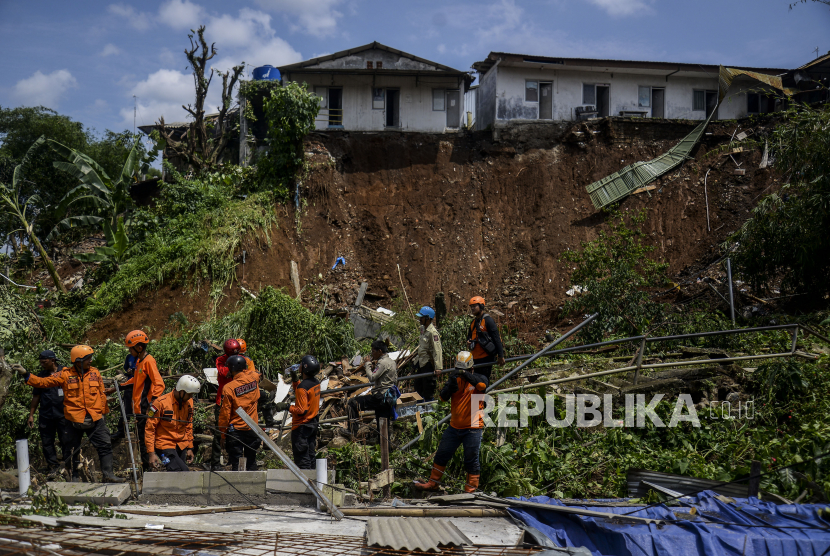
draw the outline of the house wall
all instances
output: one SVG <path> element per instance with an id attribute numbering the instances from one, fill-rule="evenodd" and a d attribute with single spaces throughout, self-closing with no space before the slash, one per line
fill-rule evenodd
<path id="1" fill-rule="evenodd" d="M 496 94 L 499 66 L 495 65 L 483 75 L 479 74 L 479 85 L 476 97 L 476 124 L 475 129 L 479 130 L 483 130 L 493 125 L 495 121 Z"/>
<path id="2" fill-rule="evenodd" d="M 468 90 L 464 95 L 464 102 L 462 126 L 467 127 L 468 122 L 467 118 L 469 113 L 474 128 L 475 128 L 477 109 L 477 101 L 478 87 L 475 87 Z"/>
<path id="3" fill-rule="evenodd" d="M 717 76 L 702 78 L 672 76 L 668 78 L 659 75 L 566 71 L 560 68 L 540 70 L 499 66 L 497 76 L 497 82 L 492 100 L 483 93 L 485 80 L 490 72 L 482 80 L 480 89 L 479 120 L 484 122 L 483 115 L 486 109 L 483 103 L 488 102 L 495 111 L 495 125 L 503 125 L 512 120 L 538 120 L 539 102 L 525 102 L 525 80 L 553 81 L 553 120 L 575 121 L 575 108 L 582 105 L 583 84 L 608 84 L 610 88 L 610 116 L 619 116 L 620 111 L 647 111 L 647 117 L 651 117 L 651 107 L 638 107 L 639 86 L 665 88 L 665 118 L 703 120 L 706 116 L 705 110 L 693 110 L 693 89 L 717 91 L 718 85 Z M 719 110 L 718 119 L 729 119 L 747 116 L 746 91 L 734 84 Z M 760 84 L 756 83 L 748 88 L 756 88 Z"/>
<path id="4" fill-rule="evenodd" d="M 439 133 L 456 130 L 459 128 L 447 128 L 447 110 L 453 110 L 457 113 L 462 127 L 466 118 L 463 112 L 464 108 L 463 83 L 457 77 L 421 76 L 416 80 L 416 76 L 311 74 L 292 73 L 288 76 L 291 81 L 305 82 L 312 93 L 316 87 L 341 87 L 343 91 L 342 129 L 356 131 L 379 131 L 392 129 L 404 131 Z M 386 126 L 386 109 L 389 100 L 385 96 L 384 109 L 373 109 L 372 88 L 396 88 L 400 90 L 399 127 L 390 128 Z M 433 89 L 459 90 L 459 99 L 454 106 L 449 106 L 449 102 L 445 102 L 445 110 L 439 111 L 433 110 Z M 322 108 L 316 122 L 316 129 L 321 130 L 329 129 L 329 108 Z"/>

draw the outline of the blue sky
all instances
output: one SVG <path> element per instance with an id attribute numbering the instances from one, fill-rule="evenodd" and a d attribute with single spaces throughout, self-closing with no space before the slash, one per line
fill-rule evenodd
<path id="1" fill-rule="evenodd" d="M 211 0 L 83 1 L 0 0 L 0 106 L 45 105 L 101 131 L 132 129 L 135 94 L 138 124 L 151 123 L 163 114 L 168 122 L 185 118 L 180 104 L 193 101 L 193 87 L 184 56 L 188 30 L 204 22 L 220 53 L 211 63 L 220 70 L 243 61 L 253 65 L 290 63 L 375 41 L 463 70 L 493 50 L 540 55 L 689 62 L 766 67 L 795 68 L 830 48 L 830 7 L 811 2 L 788 9 L 788 0 L 571 0 L 521 1 L 515 0 L 376 2 L 365 0 L 285 0 L 215 1 Z M 215 89 L 209 99 L 214 107 L 219 93 Z"/>

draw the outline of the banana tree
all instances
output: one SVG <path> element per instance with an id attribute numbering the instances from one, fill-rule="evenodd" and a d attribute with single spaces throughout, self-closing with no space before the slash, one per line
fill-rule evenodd
<path id="1" fill-rule="evenodd" d="M 129 212 L 134 206 L 129 194 L 129 187 L 136 181 L 139 174 L 147 165 L 147 161 L 142 158 L 136 144 L 131 150 L 120 174 L 116 180 L 109 177 L 102 167 L 86 155 L 50 139 L 50 147 L 67 161 L 54 161 L 53 166 L 68 173 L 79 179 L 80 184 L 66 194 L 56 210 L 60 220 L 46 239 L 51 239 L 58 236 L 61 232 L 80 226 L 99 226 L 103 229 L 107 243 L 106 247 L 96 248 L 95 253 L 76 255 L 80 260 L 91 261 L 111 260 L 116 263 L 121 263 L 127 252 L 128 244 L 126 229 L 129 224 Z M 70 209 L 76 207 L 91 214 L 66 216 Z"/>
<path id="2" fill-rule="evenodd" d="M 59 276 L 51 259 L 34 231 L 36 221 L 38 213 L 36 207 L 41 200 L 36 194 L 25 198 L 21 194 L 22 185 L 25 180 L 23 168 L 33 153 L 46 141 L 42 135 L 28 150 L 21 162 L 14 169 L 11 185 L 5 184 L 0 184 L 0 211 L 16 219 L 22 227 L 12 231 L 12 233 L 22 230 L 28 237 L 39 253 L 57 289 L 66 294 L 66 289 Z"/>

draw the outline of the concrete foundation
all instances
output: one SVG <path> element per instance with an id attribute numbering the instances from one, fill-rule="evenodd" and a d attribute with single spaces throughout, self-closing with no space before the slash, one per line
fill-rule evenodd
<path id="1" fill-rule="evenodd" d="M 120 505 L 130 497 L 131 493 L 131 489 L 129 483 L 117 484 L 82 483 L 48 482 L 46 486 L 57 494 L 68 504 L 84 504 L 88 502 L 92 502 L 100 506 L 111 505 Z"/>

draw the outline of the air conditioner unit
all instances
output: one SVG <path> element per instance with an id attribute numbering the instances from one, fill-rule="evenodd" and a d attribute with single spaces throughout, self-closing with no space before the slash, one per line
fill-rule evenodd
<path id="1" fill-rule="evenodd" d="M 595 105 L 583 105 L 575 108 L 576 120 L 584 120 L 593 119 L 597 117 L 598 113 L 597 109 Z"/>

